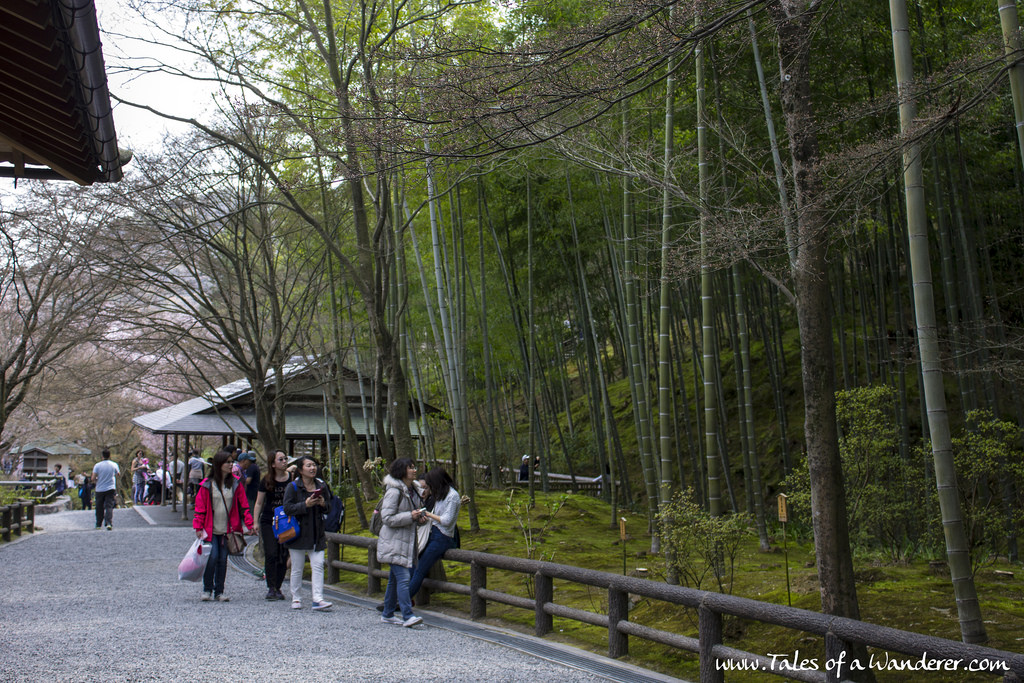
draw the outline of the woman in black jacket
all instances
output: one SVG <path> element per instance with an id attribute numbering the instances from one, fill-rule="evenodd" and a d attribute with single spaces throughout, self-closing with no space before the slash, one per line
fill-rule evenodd
<path id="1" fill-rule="evenodd" d="M 288 545 L 291 563 L 290 584 L 293 609 L 302 609 L 300 594 L 305 556 L 309 556 L 312 578 L 312 609 L 318 611 L 328 611 L 333 605 L 323 599 L 324 573 L 324 553 L 326 546 L 324 518 L 331 493 L 326 483 L 317 477 L 319 468 L 317 462 L 309 457 L 301 457 L 296 464 L 296 480 L 286 488 L 284 498 L 284 513 L 294 516 L 300 527 L 300 535 Z"/>

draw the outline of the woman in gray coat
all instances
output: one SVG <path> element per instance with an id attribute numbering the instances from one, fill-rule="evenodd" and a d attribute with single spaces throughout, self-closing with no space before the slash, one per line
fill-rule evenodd
<path id="1" fill-rule="evenodd" d="M 413 614 L 409 586 L 411 571 L 416 559 L 416 526 L 426 521 L 419 496 L 413 485 L 418 470 L 410 458 L 399 458 L 392 463 L 389 473 L 384 480 L 385 491 L 381 508 L 381 519 L 383 523 L 377 546 L 377 560 L 390 565 L 389 577 L 384 600 L 382 622 L 411 627 L 423 622 L 421 618 Z M 396 606 L 401 609 L 401 618 L 395 615 Z"/>

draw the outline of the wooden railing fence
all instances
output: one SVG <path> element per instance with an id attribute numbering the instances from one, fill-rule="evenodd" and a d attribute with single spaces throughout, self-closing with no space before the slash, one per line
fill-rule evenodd
<path id="1" fill-rule="evenodd" d="M 57 497 L 56 484 L 56 478 L 47 479 L 40 477 L 33 479 L 28 479 L 4 481 L 0 481 L 0 486 L 7 488 L 12 488 L 20 491 L 18 495 L 30 496 L 35 499 L 40 503 L 49 503 Z"/>
<path id="2" fill-rule="evenodd" d="M 726 671 L 759 670 L 794 680 L 816 683 L 842 681 L 849 674 L 848 647 L 854 643 L 911 656 L 900 660 L 882 655 L 862 665 L 877 670 L 891 670 L 902 665 L 913 672 L 956 669 L 1002 676 L 1004 683 L 1024 682 L 1024 655 L 915 633 L 796 608 L 589 569 L 453 548 L 444 555 L 445 560 L 470 565 L 470 585 L 427 579 L 423 584 L 430 589 L 470 596 L 470 618 L 485 618 L 489 601 L 534 611 L 534 633 L 540 637 L 552 631 L 552 620 L 555 615 L 608 629 L 608 655 L 614 659 L 628 654 L 630 635 L 699 654 L 700 683 L 723 683 Z M 723 642 L 723 617 L 727 615 L 823 636 L 827 661 L 810 663 L 793 662 L 791 653 L 751 653 L 726 646 Z M 367 594 L 381 591 L 381 579 L 388 577 L 376 559 L 376 538 L 329 532 L 327 553 L 328 583 L 337 583 L 340 570 L 367 575 Z M 681 635 L 629 621 L 629 595 L 635 595 L 695 609 L 698 615 L 698 638 Z M 607 615 L 555 603 L 554 598 L 554 578 L 607 590 Z M 487 589 L 487 571 L 492 568 L 525 574 L 534 578 L 534 599 Z M 341 546 L 364 548 L 368 551 L 367 565 L 339 560 Z"/>
<path id="3" fill-rule="evenodd" d="M 0 508 L 0 537 L 6 542 L 12 541 L 12 536 L 20 537 L 24 531 L 33 532 L 35 528 L 35 503 L 31 501 L 20 501 Z"/>

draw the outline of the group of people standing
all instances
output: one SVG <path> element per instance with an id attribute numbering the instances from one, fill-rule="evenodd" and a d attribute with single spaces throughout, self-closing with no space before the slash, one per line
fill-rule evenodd
<path id="1" fill-rule="evenodd" d="M 380 507 L 382 526 L 377 547 L 377 559 L 390 565 L 381 618 L 386 623 L 411 627 L 422 622 L 422 618 L 412 613 L 413 600 L 434 563 L 449 549 L 455 546 L 456 524 L 461 505 L 461 499 L 448 473 L 443 468 L 435 468 L 429 471 L 423 479 L 418 479 L 416 464 L 409 458 L 399 458 L 394 461 L 384 481 L 385 492 Z M 420 528 L 426 531 L 425 540 L 421 543 Z M 402 616 L 395 614 L 397 608 Z"/>
<path id="2" fill-rule="evenodd" d="M 197 538 L 211 543 L 211 554 L 203 579 L 202 601 L 229 601 L 224 591 L 228 551 L 227 536 L 232 533 L 259 534 L 263 550 L 267 600 L 287 600 L 281 588 L 288 574 L 292 610 L 304 608 L 301 592 L 303 568 L 308 557 L 311 569 L 312 599 L 311 606 L 314 611 L 329 611 L 333 604 L 323 598 L 326 542 L 325 516 L 334 493 L 320 476 L 318 461 L 305 455 L 292 463 L 281 449 L 269 455 L 267 471 L 257 483 L 253 515 L 250 511 L 251 492 L 246 491 L 244 472 L 232 471 L 231 452 L 223 450 L 214 455 L 211 474 L 199 483 L 193 525 Z M 423 621 L 412 612 L 413 600 L 434 563 L 456 544 L 456 524 L 462 501 L 447 471 L 434 467 L 420 480 L 413 460 L 401 457 L 392 464 L 384 482 L 384 494 L 380 507 L 382 526 L 377 548 L 377 559 L 390 565 L 389 578 L 382 609 L 382 622 L 412 627 Z M 274 534 L 273 519 L 277 506 L 298 522 L 299 534 L 287 543 L 280 543 Z"/>
<path id="3" fill-rule="evenodd" d="M 214 456 L 210 475 L 200 482 L 195 500 L 193 527 L 198 539 L 211 542 L 211 554 L 204 574 L 201 601 L 229 601 L 224 592 L 228 551 L 228 534 L 254 535 L 257 530 L 249 502 L 255 489 L 255 518 L 259 520 L 259 528 L 265 560 L 265 576 L 268 588 L 266 600 L 285 600 L 281 590 L 287 565 L 290 561 L 290 590 L 293 609 L 302 609 L 302 570 L 308 555 L 312 571 L 312 610 L 327 611 L 333 604 L 323 599 L 324 571 L 324 554 L 326 543 L 324 515 L 332 495 L 329 487 L 319 476 L 319 464 L 311 457 L 302 457 L 290 465 L 285 452 L 278 450 L 272 454 L 266 475 L 261 479 L 251 473 L 255 463 L 243 467 L 249 458 L 243 457 L 236 469 L 232 451 L 222 449 Z M 286 546 L 277 541 L 272 528 L 274 509 L 282 505 L 285 513 L 294 516 L 299 524 L 300 534 Z"/>
<path id="4" fill-rule="evenodd" d="M 139 449 L 134 454 L 130 464 L 130 472 L 132 476 L 132 499 L 134 504 L 138 505 L 162 503 L 163 499 L 171 495 L 174 480 L 181 477 L 185 467 L 176 454 L 173 460 L 156 461 L 156 469 L 152 471 L 150 462 L 143 450 Z"/>

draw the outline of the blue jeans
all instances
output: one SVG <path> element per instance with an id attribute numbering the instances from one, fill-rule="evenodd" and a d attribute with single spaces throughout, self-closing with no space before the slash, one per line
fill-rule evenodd
<path id="1" fill-rule="evenodd" d="M 422 584 L 435 562 L 441 558 L 448 549 L 454 547 L 454 539 L 447 536 L 436 526 L 432 526 L 427 544 L 420 556 L 417 564 L 410 580 L 408 589 L 410 597 L 415 597 L 418 593 Z"/>
<path id="2" fill-rule="evenodd" d="M 225 534 L 214 534 L 211 540 L 211 553 L 203 577 L 204 592 L 212 592 L 215 596 L 223 593 L 226 573 L 228 553 Z"/>
<path id="3" fill-rule="evenodd" d="M 411 570 L 401 565 L 391 564 L 387 586 L 384 598 L 384 605 L 383 616 L 388 617 L 394 616 L 396 605 L 401 608 L 402 618 L 407 619 L 413 616 L 409 586 Z"/>

